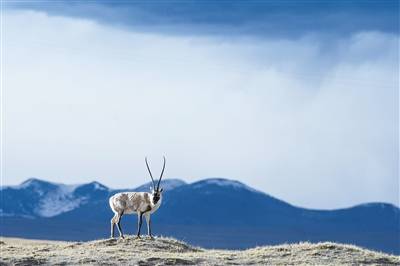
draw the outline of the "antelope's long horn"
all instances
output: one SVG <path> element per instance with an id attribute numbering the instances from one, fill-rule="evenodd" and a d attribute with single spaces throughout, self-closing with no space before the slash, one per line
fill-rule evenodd
<path id="1" fill-rule="evenodd" d="M 165 168 L 166 161 L 165 156 L 163 156 L 163 160 L 164 160 L 162 172 L 161 172 L 159 180 L 158 179 L 157 190 L 158 190 L 160 185 L 161 179 L 163 175 Z"/>
<path id="2" fill-rule="evenodd" d="M 147 157 L 145 157 L 145 160 L 148 171 L 152 180 L 153 185 L 153 189 L 156 189 L 155 182 L 152 175 L 150 168 L 148 164 Z"/>

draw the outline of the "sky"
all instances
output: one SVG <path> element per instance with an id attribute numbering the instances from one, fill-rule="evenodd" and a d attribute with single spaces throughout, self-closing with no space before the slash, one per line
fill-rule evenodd
<path id="1" fill-rule="evenodd" d="M 397 1 L 163 1 L 120 1 L 5 1 L 2 12 L 2 83 L 3 185 L 18 184 L 31 177 L 69 184 L 83 183 L 95 180 L 114 188 L 132 188 L 149 181 L 143 157 L 148 156 L 154 175 L 161 170 L 163 154 L 167 159 L 165 178 L 179 178 L 189 182 L 211 177 L 222 177 L 237 180 L 297 206 L 322 209 L 344 208 L 358 204 L 378 201 L 399 204 L 399 5 Z"/>

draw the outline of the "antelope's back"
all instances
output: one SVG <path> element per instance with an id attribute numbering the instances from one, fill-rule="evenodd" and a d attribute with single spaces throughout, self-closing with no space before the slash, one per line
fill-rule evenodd
<path id="1" fill-rule="evenodd" d="M 143 203 L 147 201 L 148 196 L 146 192 L 120 192 L 110 197 L 109 202 L 111 208 L 114 212 L 128 214 L 136 212 Z"/>

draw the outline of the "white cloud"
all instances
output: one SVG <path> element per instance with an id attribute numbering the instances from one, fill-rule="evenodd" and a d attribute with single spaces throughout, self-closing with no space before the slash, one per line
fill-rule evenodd
<path id="1" fill-rule="evenodd" d="M 95 179 L 113 187 L 132 187 L 148 181 L 143 156 L 149 155 L 155 172 L 161 166 L 163 153 L 167 155 L 166 177 L 181 177 L 190 182 L 204 177 L 219 176 L 237 179 L 297 205 L 321 208 L 343 207 L 367 201 L 384 201 L 398 204 L 398 36 L 376 32 L 363 32 L 341 39 L 329 40 L 310 35 L 294 40 L 272 39 L 230 39 L 202 36 L 178 36 L 127 31 L 76 18 L 50 17 L 43 13 L 28 11 L 7 11 L 5 18 L 5 127 L 6 183 L 18 183 L 31 175 L 59 182 L 74 183 L 85 182 Z"/>

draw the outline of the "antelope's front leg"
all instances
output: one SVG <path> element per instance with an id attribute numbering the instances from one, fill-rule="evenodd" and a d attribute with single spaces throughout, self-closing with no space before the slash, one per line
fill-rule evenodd
<path id="1" fill-rule="evenodd" d="M 151 228 L 151 220 L 150 213 L 146 213 L 145 216 L 147 224 L 148 236 L 152 239 L 154 239 L 153 235 L 152 237 Z"/>
<path id="2" fill-rule="evenodd" d="M 137 234 L 137 238 L 140 238 L 140 233 L 142 222 L 143 213 L 139 212 L 141 213 L 138 213 L 138 225 Z"/>

